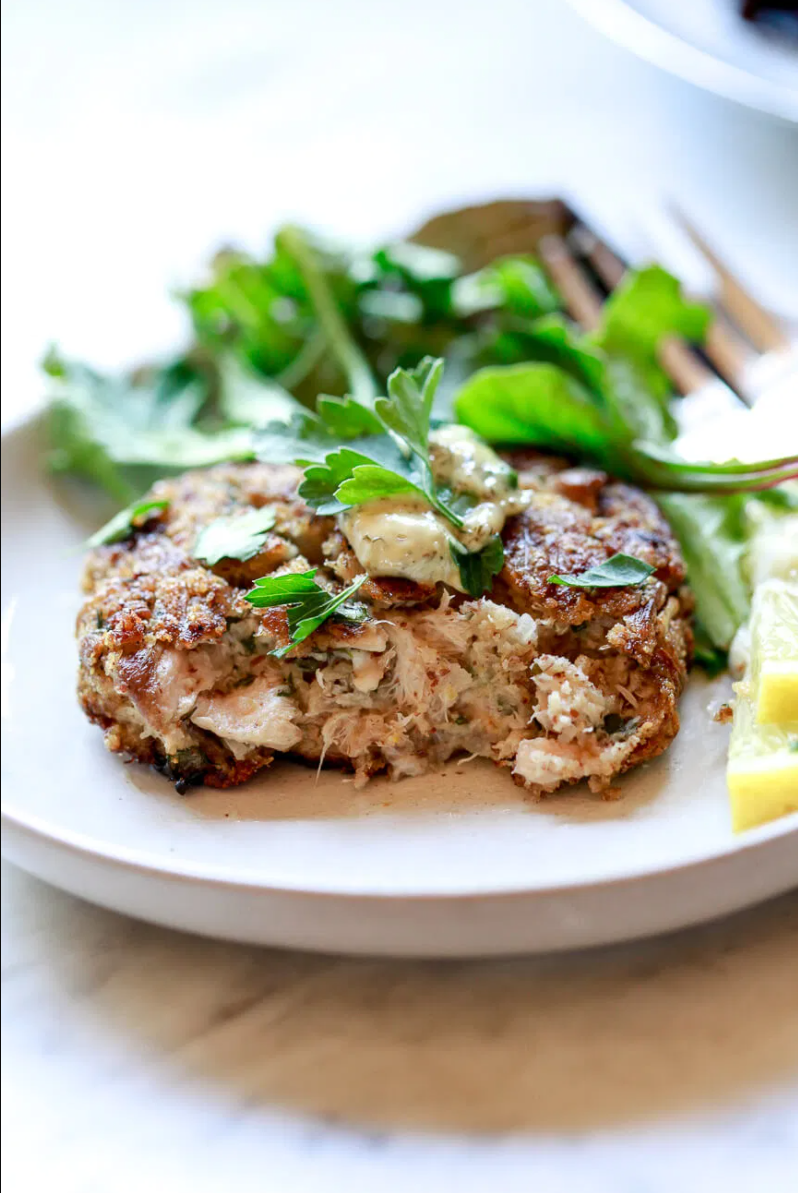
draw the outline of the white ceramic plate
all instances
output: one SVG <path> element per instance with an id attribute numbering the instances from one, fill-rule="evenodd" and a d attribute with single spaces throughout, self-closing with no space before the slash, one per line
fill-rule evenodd
<path id="1" fill-rule="evenodd" d="M 730 831 L 724 779 L 727 731 L 713 723 L 707 706 L 720 692 L 696 678 L 683 704 L 684 729 L 665 758 L 624 779 L 622 801 L 609 803 L 575 790 L 539 804 L 530 803 L 505 774 L 484 763 L 450 767 L 445 774 L 393 785 L 379 780 L 360 792 L 340 775 L 284 763 L 243 788 L 227 792 L 204 790 L 179 798 L 164 777 L 105 753 L 100 732 L 84 720 L 74 697 L 76 656 L 73 634 L 81 556 L 71 550 L 107 513 L 76 486 L 56 487 L 40 473 L 41 425 L 33 419 L 4 437 L 2 448 L 3 556 L 3 849 L 10 859 L 51 883 L 113 909 L 178 928 L 245 941 L 319 949 L 404 955 L 474 955 L 569 948 L 640 936 L 693 923 L 761 900 L 798 883 L 798 816 L 735 839 Z"/>
<path id="2" fill-rule="evenodd" d="M 783 36 L 776 36 L 742 19 L 738 0 L 570 0 L 573 6 L 603 33 L 653 64 L 698 86 L 757 110 L 791 121 L 798 121 L 798 51 L 794 42 Z"/>

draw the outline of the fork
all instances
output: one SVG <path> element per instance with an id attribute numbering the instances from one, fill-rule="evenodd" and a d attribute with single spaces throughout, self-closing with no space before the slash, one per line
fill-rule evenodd
<path id="1" fill-rule="evenodd" d="M 783 326 L 768 313 L 725 264 L 687 216 L 677 210 L 675 216 L 713 272 L 717 282 L 717 296 L 712 305 L 714 319 L 701 352 L 680 339 L 670 338 L 661 347 L 660 362 L 683 399 L 677 404 L 679 429 L 688 434 L 730 415 L 738 413 L 793 386 L 798 406 L 798 355 Z M 563 297 L 569 314 L 586 331 L 598 326 L 604 297 L 618 287 L 628 270 L 625 262 L 577 215 L 567 231 L 547 233 L 538 242 L 537 251 Z"/>

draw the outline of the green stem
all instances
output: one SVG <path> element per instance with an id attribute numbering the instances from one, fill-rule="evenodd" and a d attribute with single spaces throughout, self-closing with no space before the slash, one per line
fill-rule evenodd
<path id="1" fill-rule="evenodd" d="M 279 242 L 295 261 L 301 273 L 321 327 L 331 350 L 342 368 L 352 396 L 370 404 L 379 393 L 366 359 L 355 342 L 340 311 L 316 254 L 303 231 L 296 226 L 285 226 L 279 234 Z"/>
<path id="2" fill-rule="evenodd" d="M 276 378 L 277 383 L 289 392 L 293 392 L 312 371 L 318 363 L 325 350 L 326 342 L 326 336 L 317 328 L 306 340 L 292 360 Z"/>
<path id="3" fill-rule="evenodd" d="M 709 495 L 726 495 L 748 492 L 754 493 L 773 488 L 785 482 L 798 479 L 798 471 L 793 467 L 767 473 L 757 473 L 745 476 L 719 476 L 713 473 L 697 470 L 691 474 L 658 472 L 647 469 L 634 469 L 635 474 L 633 478 L 638 483 L 651 489 L 683 493 L 703 493 Z"/>
<path id="4" fill-rule="evenodd" d="M 646 487 L 674 492 L 715 494 L 720 495 L 765 490 L 798 477 L 798 461 L 793 457 L 751 463 L 729 462 L 721 464 L 694 462 L 656 455 L 634 444 L 631 449 L 621 454 L 631 479 Z"/>

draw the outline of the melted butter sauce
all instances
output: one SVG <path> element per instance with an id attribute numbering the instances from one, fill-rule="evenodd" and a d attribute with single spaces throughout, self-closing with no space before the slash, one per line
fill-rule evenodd
<path id="1" fill-rule="evenodd" d="M 507 517 L 522 510 L 533 496 L 532 491 L 516 489 L 513 471 L 491 450 L 465 427 L 445 426 L 432 433 L 430 454 L 435 480 L 457 492 L 468 492 L 478 501 L 463 517 L 464 525 L 460 531 L 420 499 L 383 499 L 355 507 L 339 515 L 339 525 L 361 565 L 370 575 L 403 578 L 426 584 L 442 582 L 463 592 L 459 570 L 453 558 L 452 547 L 459 543 L 471 552 L 480 550 L 494 534 L 500 533 Z"/>

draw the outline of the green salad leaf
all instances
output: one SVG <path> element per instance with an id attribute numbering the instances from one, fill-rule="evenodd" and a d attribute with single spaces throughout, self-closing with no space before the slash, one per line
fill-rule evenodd
<path id="1" fill-rule="evenodd" d="M 366 358 L 352 336 L 329 281 L 322 261 L 311 240 L 303 230 L 294 226 L 286 226 L 278 235 L 278 244 L 296 264 L 328 347 L 340 366 L 350 394 L 367 403 L 377 395 L 377 387 Z"/>
<path id="2" fill-rule="evenodd" d="M 680 543 L 691 585 L 696 596 L 698 616 L 706 637 L 713 647 L 726 651 L 739 627 L 748 615 L 750 607 L 750 589 L 744 565 L 747 548 L 747 535 L 744 516 L 745 498 L 739 494 L 722 498 L 672 493 L 658 494 L 658 502 Z"/>
<path id="3" fill-rule="evenodd" d="M 51 361 L 48 368 L 51 378 L 51 400 L 48 415 L 51 449 L 47 460 L 52 471 L 73 473 L 101 485 L 116 499 L 128 502 L 160 476 L 223 461 L 249 459 L 254 455 L 251 431 L 246 427 L 211 426 L 203 430 L 202 413 L 209 392 L 205 380 L 182 362 L 137 378 L 110 378 L 78 364 Z"/>
<path id="4" fill-rule="evenodd" d="M 586 588 L 602 588 L 635 586 L 644 582 L 656 569 L 638 558 L 622 553 L 616 553 L 603 563 L 574 575 L 553 575 L 549 577 L 549 583 L 571 587 Z"/>
<path id="5" fill-rule="evenodd" d="M 209 565 L 214 565 L 226 558 L 246 561 L 259 553 L 269 532 L 275 526 L 276 514 L 274 507 L 266 505 L 258 509 L 250 509 L 241 514 L 216 519 L 202 529 L 196 540 L 193 552 L 195 558 Z"/>
<path id="6" fill-rule="evenodd" d="M 455 412 L 459 420 L 489 442 L 512 445 L 529 444 L 555 451 L 570 450 L 604 460 L 606 452 L 607 431 L 600 412 L 591 401 L 587 392 L 564 370 L 552 364 L 534 363 L 488 367 L 478 371 L 462 386 L 455 400 Z"/>
<path id="7" fill-rule="evenodd" d="M 315 582 L 316 568 L 306 572 L 264 577 L 255 581 L 255 586 L 244 598 L 256 608 L 285 606 L 287 610 L 290 642 L 270 652 L 275 656 L 283 657 L 298 643 L 305 640 L 332 615 L 356 624 L 367 619 L 368 613 L 364 606 L 351 600 L 368 577 L 364 574 L 338 594 L 331 594 Z"/>
<path id="8" fill-rule="evenodd" d="M 684 297 L 678 280 L 661 267 L 653 265 L 629 272 L 604 305 L 600 327 L 593 337 L 593 342 L 609 356 L 618 356 L 637 365 L 644 377 L 646 384 L 657 394 L 665 398 L 670 392 L 670 382 L 659 364 L 658 355 L 666 336 L 680 336 L 689 341 L 702 343 L 709 327 L 710 313 L 706 305 L 688 302 Z"/>
<path id="9" fill-rule="evenodd" d="M 303 407 L 276 381 L 258 375 L 232 354 L 227 353 L 219 357 L 216 367 L 216 383 L 218 387 L 219 413 L 223 421 L 252 428 L 264 427 L 276 421 L 286 423 L 303 412 Z"/>
<path id="10" fill-rule="evenodd" d="M 530 255 L 501 257 L 477 272 L 455 279 L 452 291 L 453 305 L 458 314 L 465 316 L 503 309 L 514 315 L 533 319 L 561 309 L 561 302 L 537 259 Z"/>

